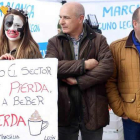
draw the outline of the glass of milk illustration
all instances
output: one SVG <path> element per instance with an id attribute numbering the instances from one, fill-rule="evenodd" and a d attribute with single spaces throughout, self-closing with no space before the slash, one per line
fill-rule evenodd
<path id="1" fill-rule="evenodd" d="M 31 135 L 35 136 L 40 135 L 42 130 L 46 129 L 48 126 L 48 122 L 47 121 L 43 121 L 41 117 L 38 112 L 39 111 L 35 111 L 31 116 L 31 117 L 28 121 L 29 128 L 30 134 Z"/>

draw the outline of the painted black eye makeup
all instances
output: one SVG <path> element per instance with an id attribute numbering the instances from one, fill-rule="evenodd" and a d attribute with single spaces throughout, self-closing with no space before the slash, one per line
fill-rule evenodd
<path id="1" fill-rule="evenodd" d="M 12 15 L 8 15 L 5 20 L 4 27 L 6 31 L 13 25 L 14 16 Z"/>
<path id="2" fill-rule="evenodd" d="M 24 24 L 22 28 L 17 28 L 17 31 L 23 33 L 24 29 Z"/>

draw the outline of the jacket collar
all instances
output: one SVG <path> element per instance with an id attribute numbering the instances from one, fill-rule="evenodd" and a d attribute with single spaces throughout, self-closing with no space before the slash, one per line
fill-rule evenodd
<path id="1" fill-rule="evenodd" d="M 91 40 L 96 37 L 96 33 L 89 27 L 89 24 L 88 26 L 85 22 L 83 25 L 84 26 L 84 30 L 87 34 L 87 38 L 89 38 Z M 57 35 L 59 39 L 60 38 L 64 38 L 68 40 L 68 38 L 66 34 L 62 32 L 61 32 Z"/>
<path id="2" fill-rule="evenodd" d="M 132 30 L 129 35 L 126 42 L 126 46 L 124 47 L 128 48 L 132 48 L 134 44 L 132 38 L 132 34 L 134 30 Z"/>

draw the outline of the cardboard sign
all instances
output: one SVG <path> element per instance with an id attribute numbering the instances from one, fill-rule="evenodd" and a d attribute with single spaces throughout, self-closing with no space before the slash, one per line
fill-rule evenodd
<path id="1" fill-rule="evenodd" d="M 0 63 L 0 139 L 8 139 L 31 140 L 58 140 L 58 126 L 57 113 L 58 115 L 57 106 L 58 91 L 57 84 L 57 69 L 58 63 L 57 59 L 53 58 L 44 59 L 12 60 L 11 61 L 5 60 L 1 60 Z"/>

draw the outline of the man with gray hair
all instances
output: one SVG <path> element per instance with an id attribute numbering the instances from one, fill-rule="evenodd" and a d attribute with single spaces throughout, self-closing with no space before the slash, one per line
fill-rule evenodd
<path id="1" fill-rule="evenodd" d="M 107 43 L 105 37 L 100 34 L 94 32 L 87 24 L 83 24 L 84 17 L 85 13 L 84 8 L 80 3 L 74 2 L 65 3 L 60 10 L 60 20 L 59 22 L 62 28 L 62 32 L 55 36 L 51 38 L 48 42 L 48 47 L 46 57 L 52 57 L 58 59 L 58 121 L 59 129 L 58 127 L 59 135 L 59 140 L 78 140 L 79 129 L 81 132 L 82 140 L 102 140 L 103 129 L 109 122 L 108 101 L 106 95 L 105 84 L 108 78 L 112 75 L 113 71 L 113 61 L 112 56 Z"/>

